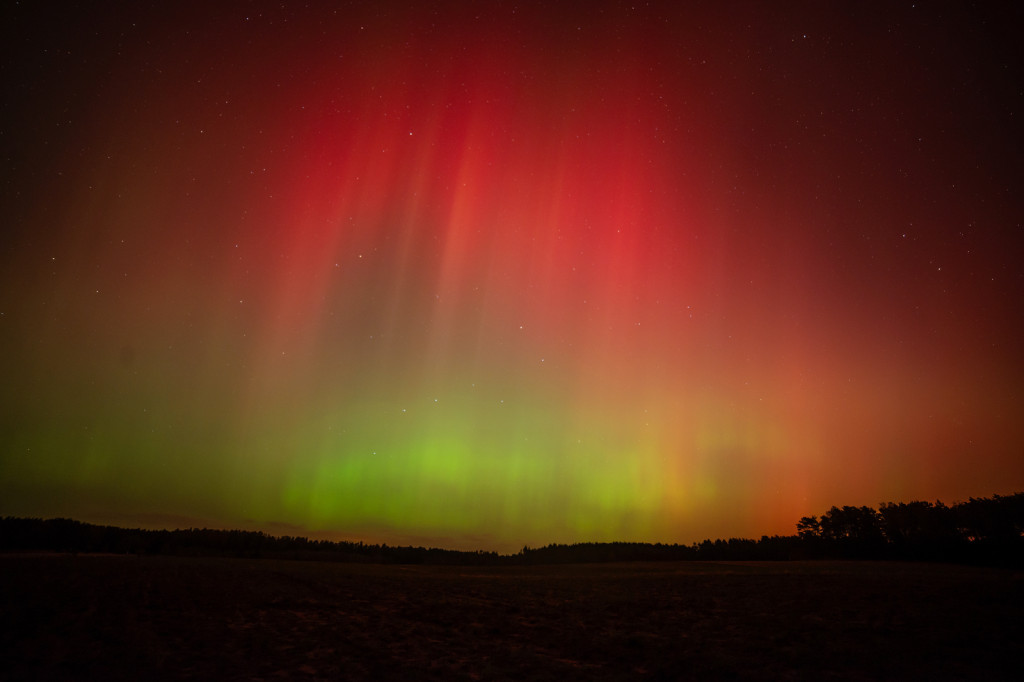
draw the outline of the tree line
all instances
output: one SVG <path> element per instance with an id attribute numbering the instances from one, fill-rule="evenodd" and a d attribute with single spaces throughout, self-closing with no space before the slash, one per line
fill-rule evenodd
<path id="1" fill-rule="evenodd" d="M 0 551 L 33 551 L 151 555 L 248 557 L 369 563 L 417 564 L 506 565 L 632 561 L 702 560 L 883 559 L 956 562 L 1024 566 L 1024 492 L 1006 496 L 975 498 L 948 506 L 940 502 L 883 503 L 877 510 L 871 507 L 834 506 L 819 516 L 802 517 L 797 523 L 795 536 L 763 536 L 758 540 L 738 538 L 707 540 L 689 545 L 623 542 L 554 544 L 507 554 L 341 541 L 313 540 L 303 537 L 273 536 L 257 531 L 204 529 L 168 530 L 129 529 L 90 524 L 64 518 L 52 519 L 6 517 L 0 520 Z"/>
<path id="2" fill-rule="evenodd" d="M 272 558 L 348 562 L 352 563 L 455 564 L 487 563 L 500 556 L 493 552 L 472 552 L 434 548 L 392 546 L 359 542 L 317 540 L 299 536 L 273 536 L 261 531 L 206 529 L 151 530 L 91 524 L 65 518 L 47 519 L 7 517 L 0 520 L 0 551 L 39 551 L 82 553 L 193 556 L 221 556 L 245 558 Z"/>
<path id="3" fill-rule="evenodd" d="M 995 495 L 991 498 L 974 498 L 948 506 L 939 501 L 935 503 L 920 501 L 881 504 L 878 510 L 870 507 L 834 506 L 820 516 L 802 517 L 797 524 L 798 536 L 805 550 L 815 554 L 842 557 L 888 558 L 951 561 L 971 560 L 991 562 L 1004 558 L 1020 563 L 1024 541 L 1024 492 L 1006 496 Z"/>

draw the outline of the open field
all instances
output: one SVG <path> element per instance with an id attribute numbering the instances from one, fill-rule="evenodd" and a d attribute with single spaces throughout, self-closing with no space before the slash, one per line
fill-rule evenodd
<path id="1" fill-rule="evenodd" d="M 1011 679 L 1021 666 L 1020 642 L 1024 642 L 1024 572 L 942 565 L 852 562 L 726 563 L 642 563 L 492 568 L 364 565 L 260 560 L 117 556 L 0 556 L 0 679 L 286 679 L 835 679 Z"/>

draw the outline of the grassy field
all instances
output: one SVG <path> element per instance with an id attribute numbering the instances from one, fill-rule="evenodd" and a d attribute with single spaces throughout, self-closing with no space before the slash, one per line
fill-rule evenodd
<path id="1" fill-rule="evenodd" d="M 116 556 L 0 556 L 0 679 L 551 679 L 805 679 L 810 680 L 1017 679 L 1024 639 L 1024 574 L 1018 571 L 938 565 L 855 562 L 721 563 L 696 562 L 485 568 L 358 565 L 260 560 Z"/>

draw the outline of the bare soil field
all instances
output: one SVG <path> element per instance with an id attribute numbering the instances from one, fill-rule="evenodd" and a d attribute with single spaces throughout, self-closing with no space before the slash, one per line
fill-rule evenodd
<path id="1" fill-rule="evenodd" d="M 0 679 L 466 679 L 593 680 L 597 679 L 978 680 L 1016 679 L 1024 659 L 1024 571 L 923 564 L 854 562 L 720 563 L 635 563 L 491 568 L 369 565 L 263 560 L 122 556 L 0 556 Z"/>

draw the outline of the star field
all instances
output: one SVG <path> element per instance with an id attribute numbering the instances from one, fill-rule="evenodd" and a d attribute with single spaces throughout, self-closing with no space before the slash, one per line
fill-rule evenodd
<path id="1" fill-rule="evenodd" d="M 3 9 L 2 206 L 5 246 L 0 250 L 1 514 L 54 516 L 136 525 L 216 525 L 466 548 L 514 550 L 525 544 L 612 540 L 686 542 L 714 537 L 791 533 L 796 519 L 834 504 L 873 505 L 889 499 L 962 499 L 1024 487 L 1021 232 L 1021 73 L 1014 46 L 1022 16 L 1018 8 L 901 2 L 875 5 L 600 3 L 580 9 L 525 2 L 478 6 L 356 2 L 304 7 L 113 4 L 94 11 L 16 4 Z"/>

